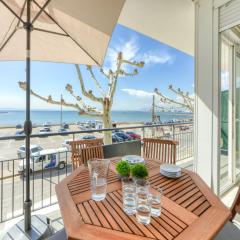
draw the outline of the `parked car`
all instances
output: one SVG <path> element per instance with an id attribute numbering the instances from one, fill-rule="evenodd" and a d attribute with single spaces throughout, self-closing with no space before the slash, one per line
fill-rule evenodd
<path id="1" fill-rule="evenodd" d="M 30 155 L 37 153 L 38 153 L 44 149 L 40 146 L 38 145 L 30 145 Z M 17 151 L 17 154 L 18 158 L 25 158 L 26 154 L 25 149 L 25 145 L 21 145 Z"/>
<path id="2" fill-rule="evenodd" d="M 46 149 L 39 152 L 35 153 L 32 154 L 30 160 L 30 172 L 41 171 L 47 169 L 53 168 L 64 169 L 66 165 L 66 163 L 65 159 L 61 159 L 61 154 L 59 153 L 63 153 L 67 151 L 67 148 L 60 148 L 56 149 Z M 19 163 L 18 167 L 18 171 L 19 173 L 23 173 L 25 172 L 26 164 L 26 159 L 25 159 Z"/>
<path id="3" fill-rule="evenodd" d="M 85 126 L 83 125 L 79 125 L 80 130 L 87 130 Z"/>
<path id="4" fill-rule="evenodd" d="M 117 134 L 112 134 L 112 142 L 114 143 L 123 142 L 124 140 L 116 135 Z"/>
<path id="5" fill-rule="evenodd" d="M 20 137 L 21 135 L 21 139 L 25 137 L 25 133 L 24 130 L 19 130 L 21 131 L 16 131 L 15 136 Z M 18 139 L 19 139 L 19 138 L 18 137 Z"/>
<path id="6" fill-rule="evenodd" d="M 189 126 L 180 126 L 180 130 L 183 131 L 189 130 Z"/>
<path id="7" fill-rule="evenodd" d="M 58 131 L 58 133 L 64 133 L 69 132 L 64 128 L 59 128 Z"/>
<path id="8" fill-rule="evenodd" d="M 43 134 L 51 132 L 51 131 L 50 127 L 44 127 L 44 128 L 39 130 L 39 134 Z"/>
<path id="9" fill-rule="evenodd" d="M 86 140 L 95 139 L 97 138 L 93 135 L 86 135 L 88 136 L 83 136 L 82 139 Z"/>
<path id="10" fill-rule="evenodd" d="M 69 125 L 66 123 L 64 123 L 63 126 L 64 129 L 69 129 Z"/>
<path id="11" fill-rule="evenodd" d="M 43 125 L 43 127 L 50 127 L 51 125 L 51 123 L 49 122 L 45 122 Z"/>
<path id="12" fill-rule="evenodd" d="M 86 124 L 88 126 L 91 128 L 95 128 L 96 126 L 96 122 L 94 121 L 87 121 Z"/>
<path id="13" fill-rule="evenodd" d="M 134 140 L 141 139 L 141 136 L 140 135 L 130 131 L 126 132 L 126 134 L 127 134 L 133 138 Z"/>
<path id="14" fill-rule="evenodd" d="M 129 141 L 133 140 L 133 138 L 127 134 L 123 132 L 115 132 L 115 135 L 121 138 L 125 141 Z"/>
<path id="15" fill-rule="evenodd" d="M 20 124 L 17 124 L 16 127 L 16 129 L 22 129 L 24 127 Z"/>

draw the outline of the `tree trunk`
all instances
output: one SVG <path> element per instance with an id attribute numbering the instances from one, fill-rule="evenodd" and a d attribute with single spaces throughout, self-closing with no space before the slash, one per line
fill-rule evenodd
<path id="1" fill-rule="evenodd" d="M 109 99 L 105 98 L 107 99 L 104 99 L 103 110 L 103 127 L 106 128 L 112 128 L 111 114 L 110 110 L 111 110 L 110 108 Z M 104 144 L 112 144 L 112 132 L 110 131 L 104 131 Z"/>

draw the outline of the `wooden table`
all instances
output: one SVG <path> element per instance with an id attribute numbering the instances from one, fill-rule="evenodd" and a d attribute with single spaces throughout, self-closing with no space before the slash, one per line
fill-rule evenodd
<path id="1" fill-rule="evenodd" d="M 198 175 L 190 171 L 182 169 L 182 176 L 177 179 L 170 179 L 163 176 L 159 173 L 159 163 L 153 160 L 146 161 L 149 172 L 149 180 L 153 188 L 161 187 L 164 193 L 162 201 L 162 213 L 160 217 L 156 218 L 152 217 L 149 225 L 144 225 L 137 223 L 135 216 L 129 216 L 124 213 L 122 209 L 122 199 L 121 184 L 115 172 L 115 164 L 121 158 L 112 158 L 108 179 L 108 193 L 106 199 L 100 202 L 96 202 L 91 199 L 89 176 L 88 169 L 83 166 L 74 171 L 71 175 L 67 177 L 56 186 L 56 190 L 60 208 L 68 239 L 97 240 L 95 239 L 110 240 L 157 239 L 164 240 L 179 239 L 192 240 L 203 240 L 212 239 L 222 227 L 230 217 L 231 213 L 221 202 L 218 198 L 201 179 Z"/>

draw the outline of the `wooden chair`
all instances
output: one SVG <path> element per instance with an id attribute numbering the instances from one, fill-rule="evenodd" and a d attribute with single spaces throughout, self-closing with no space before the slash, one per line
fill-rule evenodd
<path id="1" fill-rule="evenodd" d="M 231 208 L 232 215 L 230 221 L 226 223 L 222 230 L 220 232 L 214 240 L 239 240 L 240 238 L 240 228 L 239 224 L 237 224 L 233 223 L 233 220 L 236 215 L 236 214 L 240 214 L 240 185 L 236 196 Z"/>
<path id="2" fill-rule="evenodd" d="M 72 159 L 72 169 L 74 170 L 78 167 L 83 164 L 87 164 L 87 162 L 89 159 L 96 158 L 104 158 L 103 149 L 103 139 L 92 139 L 90 140 L 81 140 L 73 141 L 69 144 L 71 144 L 72 154 L 71 161 Z"/>
<path id="3" fill-rule="evenodd" d="M 231 221 L 234 219 L 237 213 L 240 214 L 240 185 L 236 196 L 231 208 L 232 218 L 231 216 Z"/>
<path id="4" fill-rule="evenodd" d="M 179 142 L 171 140 L 167 140 L 148 138 L 144 138 L 143 141 L 143 157 L 145 158 L 156 159 L 162 162 L 174 164 L 176 163 L 176 148 Z"/>

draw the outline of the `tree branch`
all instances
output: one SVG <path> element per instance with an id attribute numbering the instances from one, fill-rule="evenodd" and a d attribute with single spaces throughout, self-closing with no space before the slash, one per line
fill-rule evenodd
<path id="1" fill-rule="evenodd" d="M 62 106 L 73 108 L 77 110 L 80 114 L 84 114 L 98 116 L 102 116 L 102 112 L 99 111 L 95 108 L 89 107 L 91 106 L 86 105 L 83 107 L 76 103 L 76 104 L 66 102 L 63 98 L 59 101 L 54 100 L 50 94 L 48 97 L 44 97 L 38 94 L 32 90 L 31 91 L 31 95 L 36 97 L 41 100 L 51 104 L 58 105 L 64 105 Z M 20 88 L 26 91 L 26 82 L 18 82 Z"/>
<path id="2" fill-rule="evenodd" d="M 92 92 L 92 90 L 90 90 L 87 92 L 85 88 L 84 83 L 80 69 L 79 65 L 75 64 L 75 65 L 77 72 L 77 73 L 80 83 L 81 90 L 83 95 L 88 98 L 92 100 L 93 101 L 98 102 L 103 104 L 103 98 L 96 97 Z"/>
<path id="3" fill-rule="evenodd" d="M 138 70 L 136 68 L 132 73 L 128 73 L 122 69 L 121 70 L 121 65 L 126 64 L 137 67 L 141 67 L 141 69 L 144 65 L 144 62 L 142 61 L 138 62 L 136 61 L 132 61 L 123 59 L 123 56 L 121 52 L 118 54 L 117 63 L 117 67 L 115 72 L 109 72 L 109 80 L 110 78 L 109 85 L 108 96 L 109 96 L 111 107 L 113 103 L 113 97 L 115 93 L 118 79 L 119 75 L 128 76 L 134 76 L 138 74 Z"/>
<path id="4" fill-rule="evenodd" d="M 107 78 L 109 78 L 109 74 L 111 73 L 107 74 L 103 69 L 104 68 L 100 68 L 100 73 L 101 73 Z"/>
<path id="5" fill-rule="evenodd" d="M 89 66 L 88 64 L 87 69 L 90 73 L 91 77 L 94 81 L 95 84 L 99 90 L 102 96 L 105 97 L 106 94 L 103 89 L 99 82 L 96 78 L 94 72 L 93 74 L 92 66 Z"/>
<path id="6" fill-rule="evenodd" d="M 181 91 L 181 90 L 179 87 L 177 90 L 172 87 L 172 85 L 169 85 L 169 89 L 174 93 L 179 96 L 183 99 L 183 101 L 189 110 L 193 112 L 194 108 L 194 99 L 190 97 L 188 92 Z"/>
<path id="7" fill-rule="evenodd" d="M 160 95 L 160 101 L 164 103 L 170 104 L 172 103 L 186 109 L 186 108 L 191 111 L 193 111 L 193 109 L 189 106 L 186 104 L 179 102 L 176 101 L 172 99 L 167 97 L 164 95 L 156 88 L 154 91 L 159 97 Z"/>

